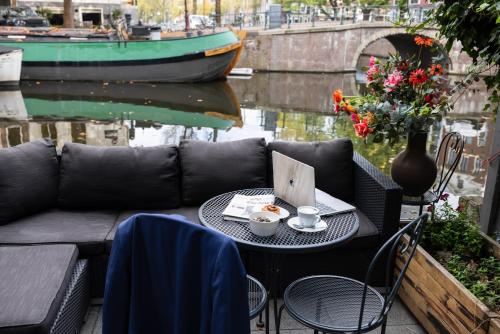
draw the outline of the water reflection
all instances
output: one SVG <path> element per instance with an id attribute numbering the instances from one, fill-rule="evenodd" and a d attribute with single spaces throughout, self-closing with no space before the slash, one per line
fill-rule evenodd
<path id="1" fill-rule="evenodd" d="M 60 149 L 66 141 L 100 145 L 116 145 L 147 146 L 163 144 L 176 144 L 183 138 L 211 141 L 221 141 L 252 137 L 264 137 L 267 141 L 278 140 L 307 141 L 326 140 L 338 137 L 351 137 L 357 150 L 385 172 L 389 174 L 391 161 L 404 147 L 404 141 L 393 146 L 374 144 L 366 145 L 361 139 L 354 136 L 351 120 L 331 114 L 330 94 L 333 89 L 341 87 L 346 95 L 354 95 L 363 90 L 363 85 L 356 83 L 356 74 L 306 74 L 266 73 L 256 75 L 250 80 L 231 79 L 226 82 L 187 85 L 165 84 L 115 84 L 43 82 L 26 82 L 21 85 L 20 90 L 10 91 L 0 91 L 0 146 L 6 147 L 44 137 L 52 138 Z M 494 130 L 491 117 L 480 112 L 487 98 L 485 87 L 478 82 L 475 87 L 461 97 L 454 111 L 431 129 L 429 140 L 430 150 L 433 155 L 442 137 L 449 131 L 458 131 L 467 138 L 464 156 L 450 185 L 450 189 L 457 194 L 482 194 L 487 165 L 482 164 L 489 154 Z"/>

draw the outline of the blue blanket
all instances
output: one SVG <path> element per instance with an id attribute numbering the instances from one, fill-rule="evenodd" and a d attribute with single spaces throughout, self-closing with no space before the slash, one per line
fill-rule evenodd
<path id="1" fill-rule="evenodd" d="M 246 273 L 233 240 L 221 234 L 190 222 L 178 215 L 140 214 L 132 217 L 119 225 L 113 244 L 107 272 L 103 311 L 103 334 L 153 334 L 157 333 L 176 334 L 245 334 L 250 333 L 247 284 Z"/>

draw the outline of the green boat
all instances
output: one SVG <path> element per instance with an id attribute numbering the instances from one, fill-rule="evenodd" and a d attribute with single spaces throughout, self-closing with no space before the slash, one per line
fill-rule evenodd
<path id="1" fill-rule="evenodd" d="M 21 74 L 21 80 L 104 81 L 165 82 L 206 82 L 225 77 L 235 64 L 241 50 L 242 42 L 233 31 L 224 31 L 217 33 L 190 37 L 159 40 L 117 41 L 105 40 L 95 41 L 91 40 L 53 39 L 49 37 L 28 38 L 20 36 L 0 36 L 0 46 L 21 47 L 24 51 Z"/>

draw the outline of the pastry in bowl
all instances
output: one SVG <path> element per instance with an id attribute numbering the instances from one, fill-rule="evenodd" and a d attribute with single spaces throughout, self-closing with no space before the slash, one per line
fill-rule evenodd
<path id="1" fill-rule="evenodd" d="M 262 209 L 262 211 L 266 211 L 274 213 L 278 215 L 280 214 L 280 208 L 277 206 L 270 204 L 269 205 L 265 205 Z"/>

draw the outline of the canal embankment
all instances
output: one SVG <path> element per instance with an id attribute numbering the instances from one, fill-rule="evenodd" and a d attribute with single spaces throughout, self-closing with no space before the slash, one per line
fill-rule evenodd
<path id="1" fill-rule="evenodd" d="M 373 23 L 360 23 L 330 26 L 293 28 L 288 29 L 256 30 L 249 31 L 238 67 L 248 67 L 261 72 L 343 73 L 348 72 L 355 72 L 360 62 L 360 58 L 365 57 L 368 49 L 376 43 L 380 45 L 379 49 L 372 50 L 376 54 L 384 54 L 388 51 L 396 51 L 404 55 L 414 53 L 417 47 L 413 41 L 414 37 L 406 32 L 404 28 L 394 27 L 393 23 L 381 22 Z M 451 74 L 464 75 L 471 58 L 462 52 L 460 43 L 455 43 L 447 55 L 449 59 L 449 70 Z M 426 36 L 436 38 L 437 30 L 432 28 L 427 28 L 420 33 Z M 392 46 L 389 50 L 385 49 L 388 43 Z M 441 40 L 439 44 L 444 45 L 446 41 Z M 377 43 L 384 39 L 387 43 Z"/>

